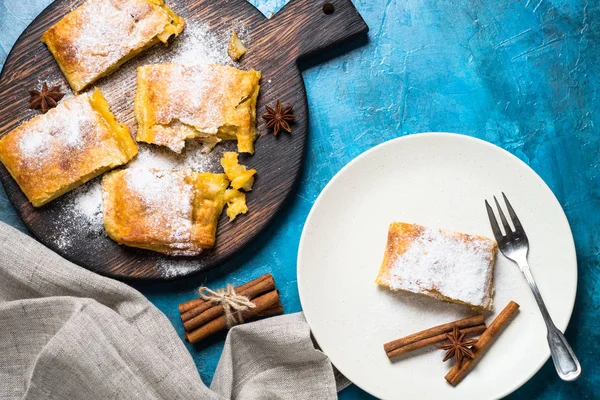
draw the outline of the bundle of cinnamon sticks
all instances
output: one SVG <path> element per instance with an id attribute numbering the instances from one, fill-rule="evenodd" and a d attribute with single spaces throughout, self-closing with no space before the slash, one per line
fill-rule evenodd
<path id="1" fill-rule="evenodd" d="M 519 308 L 519 305 L 512 300 L 487 328 L 483 315 L 477 315 L 430 328 L 384 344 L 384 349 L 387 355 L 390 360 L 394 358 L 422 348 L 442 342 L 447 338 L 446 334 L 450 332 L 456 327 L 467 337 L 472 336 L 481 335 L 471 349 L 475 355 L 473 359 L 466 358 L 459 364 L 455 364 L 445 377 L 445 378 L 451 385 L 456 386 L 469 372 L 476 361 L 481 358 L 485 351 L 493 342 L 496 336 L 511 322 L 513 317 Z"/>
<path id="2" fill-rule="evenodd" d="M 217 301 L 198 298 L 179 305 L 180 316 L 184 326 L 186 340 L 191 343 L 196 343 L 216 333 L 229 328 L 223 304 Z M 275 282 L 271 274 L 267 273 L 247 283 L 233 288 L 236 295 L 244 297 L 252 302 L 254 307 L 245 309 L 239 313 L 243 321 L 255 320 L 259 318 L 282 314 L 283 310 L 278 291 L 275 287 Z"/>

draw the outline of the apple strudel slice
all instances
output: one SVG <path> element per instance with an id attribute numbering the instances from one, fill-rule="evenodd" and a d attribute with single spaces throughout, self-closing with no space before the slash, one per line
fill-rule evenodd
<path id="1" fill-rule="evenodd" d="M 34 207 L 41 206 L 90 180 L 106 171 L 126 163 L 137 154 L 137 145 L 133 140 L 127 127 L 116 120 L 100 90 L 96 89 L 93 93 L 80 95 L 59 103 L 57 107 L 22 124 L 0 139 L 0 159 Z"/>
<path id="2" fill-rule="evenodd" d="M 124 63 L 146 49 L 160 42 L 167 44 L 169 37 L 180 34 L 185 25 L 184 19 L 177 15 L 161 0 L 88 0 L 82 5 L 69 13 L 44 33 L 41 39 L 48 47 L 73 90 L 79 92 L 98 79 L 112 73 Z"/>
<path id="3" fill-rule="evenodd" d="M 484 237 L 436 229 L 431 229 L 420 225 L 398 222 L 394 222 L 389 227 L 387 243 L 383 261 L 375 283 L 395 291 L 400 290 L 422 294 L 442 300 L 465 305 L 475 309 L 491 310 L 494 290 L 493 274 L 497 245 L 495 241 Z"/>
<path id="4" fill-rule="evenodd" d="M 180 256 L 195 256 L 214 245 L 219 218 L 225 203 L 224 194 L 229 184 L 225 174 L 199 173 L 188 170 L 178 171 L 161 171 L 150 169 L 135 169 L 130 168 L 109 173 L 102 179 L 103 213 L 104 225 L 108 236 L 119 244 L 146 249 L 169 255 Z"/>
<path id="5" fill-rule="evenodd" d="M 232 67 L 213 64 L 190 66 L 168 63 L 142 66 L 138 68 L 137 89 L 135 100 L 135 113 L 138 124 L 137 141 L 165 146 L 178 154 L 184 148 L 186 140 L 195 139 L 204 143 L 206 152 L 221 140 L 237 140 L 238 152 L 253 153 L 256 134 L 256 102 L 259 90 L 260 72 L 254 70 L 244 71 Z"/>

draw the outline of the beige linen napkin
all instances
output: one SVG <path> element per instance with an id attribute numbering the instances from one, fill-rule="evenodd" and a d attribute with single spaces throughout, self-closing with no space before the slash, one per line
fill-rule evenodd
<path id="1" fill-rule="evenodd" d="M 201 380 L 192 358 L 167 318 L 139 292 L 123 283 L 95 274 L 65 260 L 30 237 L 0 222 L 0 399 L 67 399 L 71 400 L 142 399 L 300 399 L 337 399 L 334 371 L 327 357 L 312 346 L 309 329 L 302 314 L 285 315 L 235 327 L 230 332 L 210 390 Z M 339 389 L 348 382 L 343 377 L 337 381 Z"/>

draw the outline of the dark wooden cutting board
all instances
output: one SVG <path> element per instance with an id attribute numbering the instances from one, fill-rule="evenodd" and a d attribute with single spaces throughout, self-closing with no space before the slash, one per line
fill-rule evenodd
<path id="1" fill-rule="evenodd" d="M 241 156 L 241 162 L 258 170 L 255 186 L 248 196 L 249 212 L 232 222 L 223 214 L 220 219 L 216 247 L 191 260 L 173 259 L 153 252 L 120 246 L 104 235 L 87 233 L 85 224 L 73 225 L 66 233 L 71 244 L 66 247 L 59 242 L 66 237 L 56 234 L 69 194 L 37 209 L 31 205 L 4 167 L 0 163 L 0 179 L 13 205 L 33 234 L 43 243 L 74 263 L 104 275 L 125 279 L 169 279 L 178 278 L 218 266 L 260 234 L 284 203 L 300 174 L 308 128 L 308 111 L 306 93 L 298 65 L 300 61 L 315 63 L 344 49 L 343 42 L 349 42 L 369 31 L 367 26 L 349 0 L 292 0 L 270 20 L 245 0 L 167 0 L 174 11 L 185 18 L 189 26 L 200 23 L 221 37 L 234 25 L 243 26 L 250 41 L 250 49 L 240 64 L 241 69 L 255 68 L 263 73 L 257 111 L 258 115 L 264 114 L 265 105 L 274 105 L 276 99 L 294 106 L 296 121 L 291 135 L 284 133 L 276 137 L 269 133 L 263 121 L 258 121 L 259 136 L 254 156 Z M 48 77 L 60 77 L 64 91 L 68 86 L 51 54 L 39 39 L 44 31 L 84 0 L 57 0 L 44 10 L 21 35 L 8 56 L 0 77 L 0 137 L 39 113 L 27 109 L 29 89 L 36 88 Z M 136 126 L 130 94 L 135 92 L 135 66 L 150 62 L 147 54 L 142 54 L 122 67 L 120 71 L 100 81 L 102 90 L 118 119 L 135 131 Z M 220 171 L 219 158 L 223 151 L 235 149 L 235 143 L 218 144 L 211 156 L 210 171 Z M 156 46 L 149 52 L 168 52 L 169 48 Z M 175 266 L 170 273 L 165 274 L 165 265 Z M 102 84 L 117 79 L 119 84 Z M 176 266 L 181 261 L 182 269 Z"/>

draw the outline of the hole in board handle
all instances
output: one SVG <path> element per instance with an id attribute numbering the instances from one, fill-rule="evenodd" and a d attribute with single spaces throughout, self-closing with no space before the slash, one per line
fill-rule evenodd
<path id="1" fill-rule="evenodd" d="M 333 14 L 335 11 L 335 6 L 331 3 L 329 2 L 324 4 L 322 9 L 324 14 L 329 15 Z"/>

